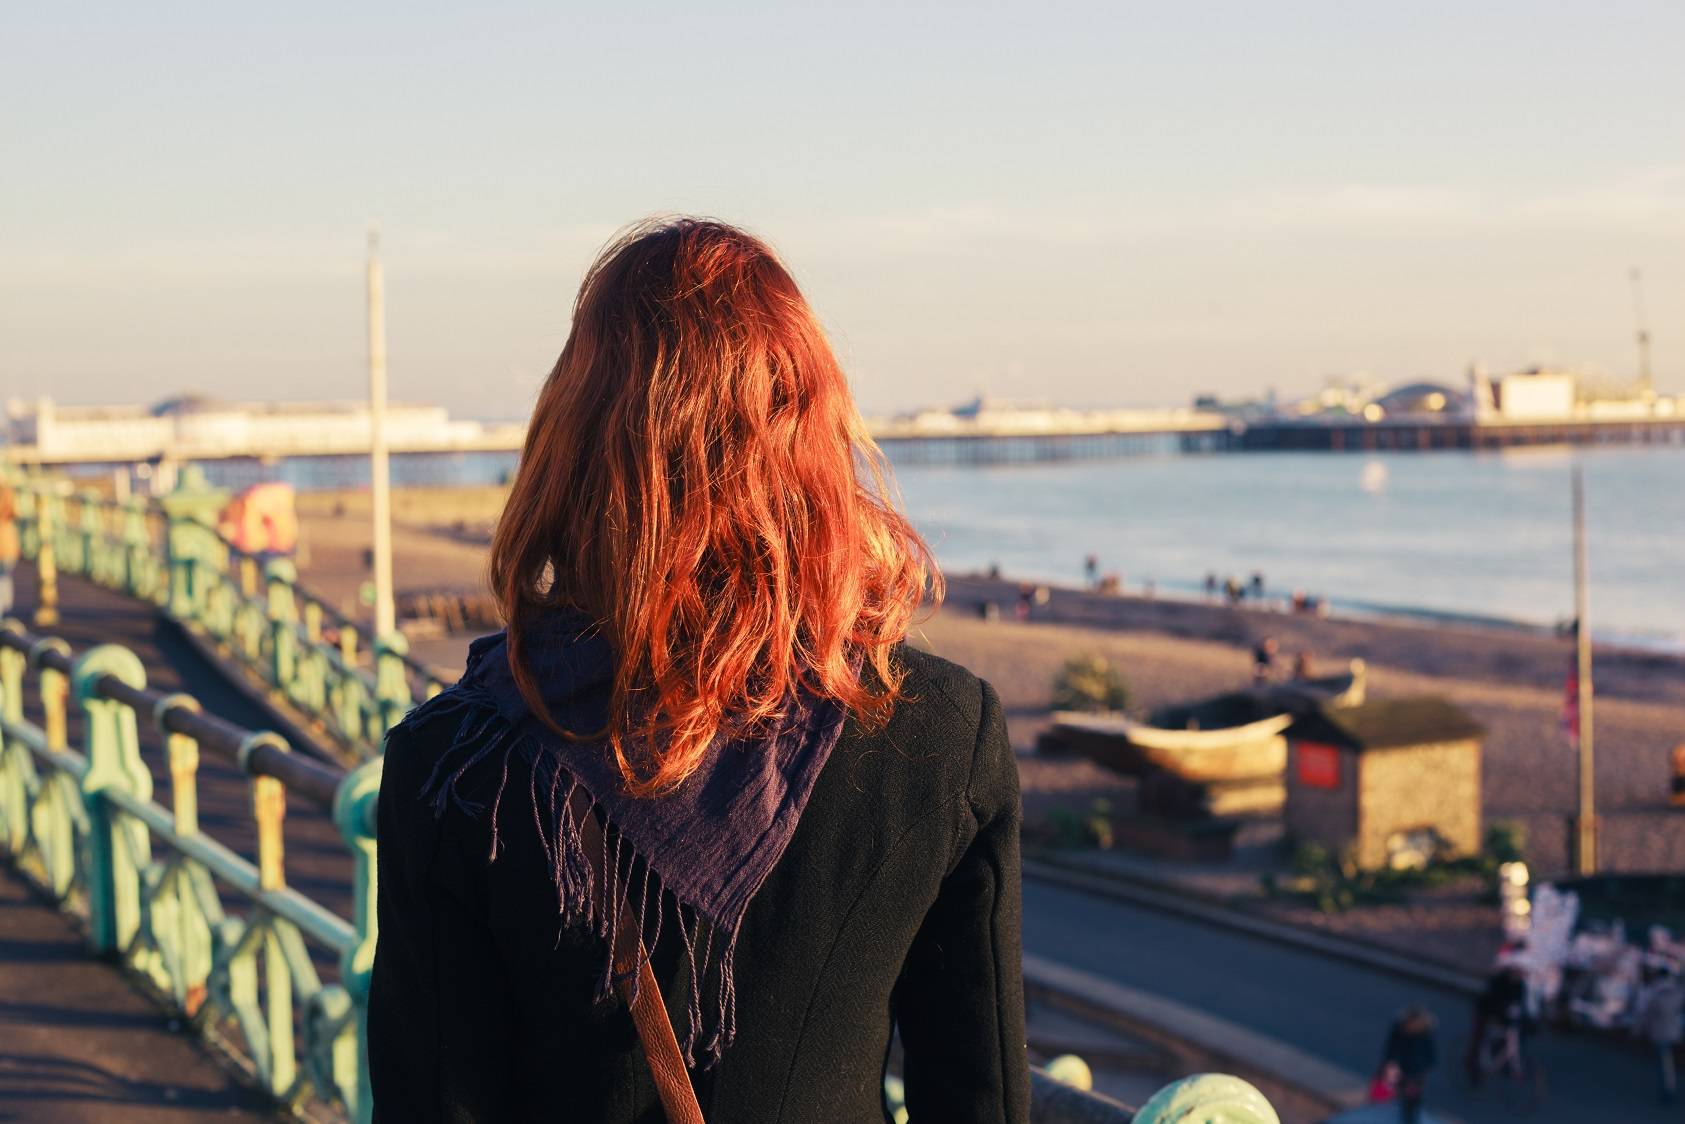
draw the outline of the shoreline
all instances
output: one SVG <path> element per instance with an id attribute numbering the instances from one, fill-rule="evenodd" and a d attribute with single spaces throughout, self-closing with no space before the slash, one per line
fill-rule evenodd
<path id="1" fill-rule="evenodd" d="M 394 525 L 456 538 L 466 545 L 485 545 L 507 494 L 507 486 L 495 484 L 430 484 L 397 486 L 392 490 Z M 1375 601 L 1328 593 L 1321 598 L 1331 620 L 1378 625 L 1399 624 L 1458 629 L 1525 637 L 1567 639 L 1572 626 L 1565 617 L 1552 621 L 1403 602 Z M 1601 628 L 1593 611 L 1593 648 L 1609 652 L 1676 657 L 1685 669 L 1685 633 L 1646 630 L 1632 624 Z M 367 516 L 370 499 L 367 487 L 299 489 L 296 501 L 300 518 Z M 1140 582 L 1131 583 L 1119 597 L 1210 608 L 1199 581 L 1191 578 L 1159 580 L 1154 596 L 1142 596 Z M 1091 593 L 1071 574 L 1029 565 L 1007 571 L 1001 579 L 1013 583 L 1026 582 L 1079 593 Z M 1248 612 L 1270 611 L 1287 618 L 1287 586 L 1269 589 L 1264 605 L 1242 602 Z M 942 567 L 952 582 L 985 580 L 981 564 L 975 560 Z"/>
<path id="2" fill-rule="evenodd" d="M 1573 652 L 1572 638 L 1544 628 L 1496 626 L 1462 619 L 1304 614 L 1244 602 L 1238 606 L 1198 599 L 1102 593 L 1063 585 L 1034 582 L 1048 591 L 1047 603 L 1032 607 L 1027 621 L 1068 625 L 1111 632 L 1153 632 L 1184 639 L 1207 640 L 1247 649 L 1268 635 L 1277 639 L 1284 657 L 1308 651 L 1319 668 L 1360 657 L 1370 664 L 1434 676 L 1447 676 L 1561 691 Z M 1594 645 L 1594 678 L 1599 695 L 1685 706 L 1685 653 L 1600 643 Z M 980 616 L 983 603 L 994 602 L 1003 620 L 1013 617 L 1022 581 L 970 573 L 950 573 L 943 611 Z"/>
<path id="3" fill-rule="evenodd" d="M 1421 627 L 1464 629 L 1477 632 L 1572 640 L 1572 624 L 1565 619 L 1554 624 L 1514 617 L 1477 614 L 1461 610 L 1433 608 L 1429 606 L 1370 602 L 1338 596 L 1323 597 L 1327 612 L 1302 614 L 1320 619 L 1358 623 L 1417 625 Z M 1289 597 L 1272 588 L 1260 598 L 1250 595 L 1237 606 L 1230 606 L 1220 595 L 1206 595 L 1198 583 L 1177 581 L 1156 584 L 1153 594 L 1140 592 L 1141 582 L 1119 593 L 1106 593 L 1072 582 L 1068 576 L 1041 576 L 1031 573 L 1001 573 L 997 579 L 974 567 L 943 568 L 949 583 L 1002 581 L 1016 587 L 1024 583 L 1074 593 L 1121 599 L 1206 607 L 1221 607 L 1291 618 L 1299 616 L 1289 606 Z M 1677 657 L 1685 669 L 1685 635 L 1664 632 L 1644 633 L 1620 629 L 1600 630 L 1594 626 L 1592 632 L 1594 650 Z"/>

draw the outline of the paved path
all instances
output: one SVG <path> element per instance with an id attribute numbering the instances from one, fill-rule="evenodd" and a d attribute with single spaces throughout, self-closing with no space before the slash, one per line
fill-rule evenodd
<path id="1" fill-rule="evenodd" d="M 1439 1018 L 1441 1064 L 1430 1083 L 1429 1104 L 1470 1124 L 1518 1119 L 1492 1092 L 1477 1097 L 1460 1088 L 1453 1077 L 1468 1023 L 1468 1001 L 1345 962 L 1326 959 L 1229 930 L 1031 881 L 1024 886 L 1025 947 L 1040 956 L 1181 1002 L 1244 1027 L 1288 1042 L 1316 1057 L 1363 1074 L 1375 1068 L 1389 1019 L 1408 1003 L 1426 1004 Z M 1679 1109 L 1659 1106 L 1648 1054 L 1607 1039 L 1545 1031 L 1536 1044 L 1550 1084 L 1544 1105 L 1525 1119 L 1540 1121 L 1620 1121 L 1624 1124 L 1681 1120 Z"/>
<path id="2" fill-rule="evenodd" d="M 164 1015 L 109 966 L 88 957 L 80 934 L 68 919 L 32 898 L 17 876 L 0 865 L 0 1121 L 182 1121 L 208 1119 L 274 1120 L 263 1097 L 245 1088 L 187 1037 L 171 1030 Z M 192 692 L 206 709 L 243 726 L 262 728 L 268 720 L 148 606 L 73 578 L 63 578 L 60 625 L 49 631 L 67 640 L 78 654 L 107 641 L 131 648 L 144 662 L 154 689 Z M 335 830 L 323 813 L 294 801 L 286 828 L 288 877 L 295 886 L 343 914 L 349 909 L 350 861 Z M 248 784 L 237 768 L 206 753 L 201 760 L 199 793 L 201 828 L 250 857 L 255 847 Z M 154 774 L 155 800 L 169 805 L 169 779 L 161 740 L 144 716 L 141 722 L 142 752 Z M 19 573 L 19 609 L 26 612 L 36 604 L 32 569 Z M 335 969 L 330 957 L 318 957 L 318 970 L 331 979 Z M 79 744 L 80 720 L 72 706 L 70 739 Z M 35 680 L 31 675 L 25 692 L 34 720 Z M 228 896 L 224 905 L 242 912 L 240 900 Z"/>
<path id="3" fill-rule="evenodd" d="M 108 965 L 88 956 L 81 935 L 68 918 L 34 898 L 15 875 L 0 866 L 0 1121 L 170 1124 L 203 1121 L 267 1121 L 276 1119 L 262 1095 L 243 1087 L 190 1037 L 171 1029 L 164 1014 Z"/>

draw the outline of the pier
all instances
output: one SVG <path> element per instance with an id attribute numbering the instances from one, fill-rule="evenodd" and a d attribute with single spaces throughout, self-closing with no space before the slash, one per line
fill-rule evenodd
<path id="1" fill-rule="evenodd" d="M 1500 420 L 1483 421 L 1454 417 L 1441 417 L 1335 423 L 1324 421 L 1270 420 L 1237 425 L 1228 432 L 1227 450 L 1243 452 L 1427 452 L 1441 450 L 1494 450 L 1513 447 L 1558 446 L 1685 445 L 1685 415 L 1626 419 Z"/>
<path id="2" fill-rule="evenodd" d="M 1685 445 L 1685 408 L 1615 416 L 1497 417 L 1465 411 L 1395 414 L 1370 419 L 1357 415 L 1256 415 L 1210 408 L 1088 410 L 992 406 L 982 400 L 952 410 L 867 420 L 867 432 L 898 464 L 968 466 L 1066 462 L 1178 453 L 1273 452 L 1418 452 L 1540 446 Z M 216 407 L 178 399 L 147 412 L 136 408 L 42 408 L 0 444 L 0 462 L 42 466 L 113 466 L 132 463 L 249 462 L 256 466 L 292 461 L 368 457 L 367 414 L 342 403 L 243 413 L 244 407 Z M 407 407 L 406 422 L 389 436 L 389 452 L 409 456 L 518 455 L 525 440 L 525 425 L 452 420 L 437 407 Z"/>

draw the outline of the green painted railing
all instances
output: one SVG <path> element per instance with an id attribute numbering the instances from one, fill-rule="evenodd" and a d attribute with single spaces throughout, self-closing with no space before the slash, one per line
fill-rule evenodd
<path id="1" fill-rule="evenodd" d="M 91 952 L 124 963 L 206 1033 L 219 1034 L 252 1062 L 263 1087 L 285 1105 L 316 1102 L 342 1106 L 354 1120 L 369 1120 L 371 1109 L 362 1027 L 376 935 L 374 908 L 374 809 L 382 766 L 378 756 L 349 772 L 295 755 L 276 734 L 244 730 L 203 712 L 191 697 L 148 690 L 144 666 L 129 649 L 107 644 L 75 657 L 63 640 L 33 636 L 16 620 L 0 623 L 0 847 L 15 866 L 63 908 L 84 918 Z M 283 823 L 289 795 L 329 808 L 356 862 L 355 922 L 351 924 L 285 885 Z M 202 752 L 236 764 L 250 781 L 257 845 L 255 865 L 199 829 L 196 777 Z M 166 748 L 170 788 L 168 808 L 153 800 L 153 776 L 141 756 L 140 726 L 154 723 Z M 339 980 L 323 983 L 309 948 L 316 945 L 337 959 Z M 81 712 L 80 747 L 68 743 L 70 706 Z"/>
<path id="2" fill-rule="evenodd" d="M 266 560 L 234 550 L 216 531 L 216 518 L 228 493 L 207 486 L 200 475 L 188 471 L 175 491 L 154 502 L 136 498 L 120 502 L 73 488 L 62 477 L 19 473 L 14 478 L 20 501 L 19 529 L 24 554 L 47 571 L 74 574 L 155 605 L 206 640 L 302 719 L 313 739 L 337 748 L 350 762 L 378 755 L 383 735 L 414 703 L 437 693 L 444 684 L 408 655 L 408 643 L 400 633 L 368 639 L 363 628 L 299 584 L 294 563 L 284 558 Z M 50 613 L 36 622 L 47 626 L 54 619 Z"/>

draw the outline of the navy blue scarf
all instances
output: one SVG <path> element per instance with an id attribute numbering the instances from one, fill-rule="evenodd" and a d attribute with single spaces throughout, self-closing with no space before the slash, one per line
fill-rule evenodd
<path id="1" fill-rule="evenodd" d="M 688 968 L 688 1029 L 682 1043 L 688 1064 L 710 1066 L 735 1036 L 733 967 L 737 932 L 748 905 L 788 845 L 816 780 L 840 735 L 845 715 L 834 702 L 804 696 L 792 700 L 782 719 L 757 736 L 714 740 L 698 770 L 673 792 L 656 798 L 629 796 L 606 741 L 565 739 L 532 714 L 510 671 L 507 638 L 500 633 L 473 641 L 462 679 L 404 719 L 406 724 L 448 712 L 461 712 L 453 748 L 442 757 L 422 792 L 441 816 L 450 804 L 473 816 L 485 810 L 461 797 L 457 784 L 471 768 L 490 759 L 502 768 L 490 812 L 494 860 L 511 759 L 519 754 L 530 777 L 526 798 L 550 867 L 564 924 L 586 925 L 608 942 L 598 998 L 606 998 L 613 986 L 611 949 L 624 910 L 636 919 L 645 947 L 653 951 L 660 940 L 665 904 L 674 906 Z M 615 664 L 609 644 L 582 616 L 554 611 L 534 619 L 523 632 L 523 653 L 552 719 L 569 732 L 594 735 L 606 726 Z M 582 814 L 599 814 L 607 828 L 598 866 L 609 873 L 607 894 L 590 875 L 579 825 Z"/>

